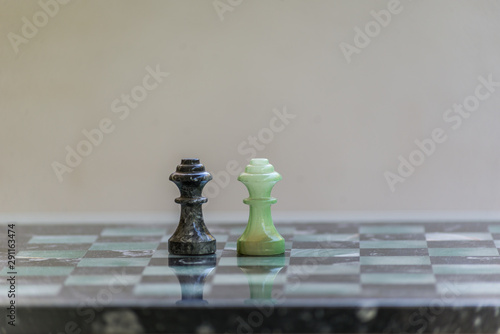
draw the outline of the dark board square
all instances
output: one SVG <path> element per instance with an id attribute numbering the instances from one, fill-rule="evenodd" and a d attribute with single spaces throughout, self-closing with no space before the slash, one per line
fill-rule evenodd
<path id="1" fill-rule="evenodd" d="M 359 263 L 359 257 L 332 257 L 328 258 L 326 257 L 324 258 L 317 258 L 321 260 L 320 264 L 322 265 L 326 265 L 338 263 Z M 293 258 L 293 256 L 290 260 L 290 265 L 302 265 L 306 266 L 311 265 L 311 258 Z"/>
<path id="2" fill-rule="evenodd" d="M 416 233 L 414 234 L 360 234 L 360 240 L 363 241 L 374 241 L 395 240 L 425 240 L 425 234 L 421 233 Z"/>
<path id="3" fill-rule="evenodd" d="M 163 275 L 149 275 L 145 276 L 142 276 L 140 282 L 143 283 L 179 283 L 179 279 L 175 276 Z"/>
<path id="4" fill-rule="evenodd" d="M 363 295 L 367 297 L 369 296 L 373 297 L 386 298 L 431 298 L 437 296 L 436 288 L 434 284 L 420 285 L 383 285 L 363 284 L 362 289 Z"/>
<path id="5" fill-rule="evenodd" d="M 168 242 L 160 242 L 157 248 L 157 250 L 168 250 Z"/>
<path id="6" fill-rule="evenodd" d="M 32 284 L 35 285 L 54 284 L 63 284 L 67 277 L 65 276 L 17 276 L 16 278 L 17 284 L 18 282 L 21 286 L 24 285 L 28 285 Z"/>
<path id="7" fill-rule="evenodd" d="M 428 250 L 425 248 L 400 248 L 392 249 L 394 248 L 380 249 L 363 248 L 359 250 L 361 256 L 428 256 Z"/>
<path id="8" fill-rule="evenodd" d="M 369 266 L 361 266 L 361 273 L 423 273 L 432 274 L 433 270 L 431 265 L 371 265 Z"/>
<path id="9" fill-rule="evenodd" d="M 298 241 L 294 241 L 292 247 L 295 249 L 313 249 L 324 248 L 328 249 L 339 248 L 346 248 L 348 249 L 359 248 L 359 241 L 343 241 L 321 242 Z"/>
<path id="10" fill-rule="evenodd" d="M 76 275 L 109 275 L 113 276 L 128 275 L 141 275 L 144 269 L 145 268 L 139 267 L 76 267 L 73 271 L 71 275 L 75 276 Z"/>
<path id="11" fill-rule="evenodd" d="M 488 228 L 489 224 L 480 222 L 474 222 L 463 224 L 465 223 L 441 222 L 436 223 L 429 223 L 425 224 L 425 229 L 426 233 L 435 232 L 444 232 L 448 233 L 459 232 L 489 232 Z"/>
<path id="12" fill-rule="evenodd" d="M 357 274 L 355 275 L 349 274 L 337 274 L 333 275 L 307 275 L 307 283 L 338 283 L 340 282 L 345 283 L 359 283 L 361 277 Z M 288 275 L 288 279 L 295 282 L 295 278 L 303 279 L 303 275 L 296 275 L 292 274 Z"/>
<path id="13" fill-rule="evenodd" d="M 97 224 L 51 224 L 33 225 L 29 225 L 18 223 L 16 226 L 16 230 L 19 235 L 99 235 L 102 229 L 103 229 L 103 225 Z"/>
<path id="14" fill-rule="evenodd" d="M 151 258 L 150 263 L 149 261 L 149 266 L 168 266 L 169 260 L 168 258 Z"/>
<path id="15" fill-rule="evenodd" d="M 474 248 L 496 248 L 495 244 L 493 240 L 444 240 L 442 241 L 427 241 L 428 248 L 469 248 L 467 247 Z"/>
<path id="16" fill-rule="evenodd" d="M 210 292 L 206 295 L 207 299 L 208 297 L 216 299 L 227 299 L 234 300 L 235 296 L 241 296 L 242 300 L 250 298 L 250 290 L 248 284 L 244 285 L 236 285 L 238 284 L 230 285 L 221 285 L 213 284 L 211 287 Z"/>
<path id="17" fill-rule="evenodd" d="M 330 234 L 358 234 L 358 224 L 346 223 L 329 224 L 327 223 L 312 223 L 310 224 L 303 224 L 296 228 L 295 235 L 306 234 L 321 234 L 325 233 Z"/>
<path id="18" fill-rule="evenodd" d="M 59 295 L 59 297 L 78 301 L 78 303 L 83 309 L 87 304 L 91 307 L 97 303 L 97 305 L 105 306 L 111 302 L 109 301 L 115 301 L 121 298 L 129 298 L 128 296 L 132 295 L 134 287 L 133 285 L 124 286 L 118 285 L 110 287 L 108 284 L 102 284 L 104 285 L 72 286 L 63 286 Z M 111 296 L 111 299 L 108 297 Z"/>

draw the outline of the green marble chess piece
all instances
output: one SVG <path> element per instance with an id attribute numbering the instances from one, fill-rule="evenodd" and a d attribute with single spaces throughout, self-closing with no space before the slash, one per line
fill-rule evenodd
<path id="1" fill-rule="evenodd" d="M 252 159 L 243 172 L 238 178 L 247 188 L 250 196 L 242 201 L 250 206 L 250 210 L 248 223 L 244 232 L 237 242 L 237 250 L 239 254 L 248 255 L 267 256 L 285 253 L 285 240 L 278 232 L 273 223 L 271 215 L 271 205 L 277 202 L 277 199 L 270 196 L 273 186 L 282 178 L 280 174 L 275 172 L 274 168 L 267 159 Z"/>

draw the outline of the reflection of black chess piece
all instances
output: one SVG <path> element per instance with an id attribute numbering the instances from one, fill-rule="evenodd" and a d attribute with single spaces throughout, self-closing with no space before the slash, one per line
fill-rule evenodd
<path id="1" fill-rule="evenodd" d="M 203 187 L 212 179 L 211 173 L 206 172 L 204 166 L 200 163 L 199 159 L 183 159 L 177 167 L 176 171 L 170 175 L 170 180 L 176 184 L 180 192 L 180 197 L 176 198 L 175 202 L 181 205 L 181 211 L 180 220 L 177 229 L 168 241 L 168 249 L 170 254 L 185 255 L 195 255 L 214 254 L 216 251 L 216 241 L 207 228 L 203 220 L 202 205 L 207 202 L 206 198 L 201 196 Z"/>
<path id="2" fill-rule="evenodd" d="M 272 291 L 275 279 L 280 271 L 285 265 L 285 255 L 278 256 L 268 257 L 253 257 L 237 256 L 238 267 L 245 273 L 249 284 L 250 294 L 250 300 L 272 300 Z"/>
<path id="3" fill-rule="evenodd" d="M 192 303 L 202 303 L 207 304 L 207 302 L 203 300 L 203 290 L 206 277 L 211 273 L 216 266 L 216 255 L 196 256 L 186 256 L 182 257 L 173 255 L 170 255 L 168 259 L 168 265 L 175 273 L 181 286 L 182 300 L 178 301 L 177 304 Z"/>

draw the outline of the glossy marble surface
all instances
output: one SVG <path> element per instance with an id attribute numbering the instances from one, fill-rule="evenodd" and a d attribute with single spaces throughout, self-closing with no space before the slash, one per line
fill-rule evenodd
<path id="1" fill-rule="evenodd" d="M 134 329 L 130 333 L 199 332 L 332 332 L 496 332 L 500 325 L 500 223 L 420 223 L 416 224 L 382 223 L 357 224 L 351 223 L 311 223 L 304 224 L 280 224 L 276 227 L 286 241 L 285 255 L 265 257 L 236 256 L 236 241 L 245 228 L 244 224 L 207 224 L 217 240 L 217 251 L 214 255 L 198 256 L 168 255 L 167 241 L 177 226 L 169 225 L 117 224 L 16 226 L 16 298 L 18 327 L 12 329 L 1 322 L 1 330 L 21 334 L 27 327 L 32 333 L 63 332 L 74 324 L 85 332 L 103 333 L 123 326 Z M 2 244 L 0 275 L 8 277 L 6 244 Z M 4 278 L 0 284 L 0 305 L 8 306 L 7 283 Z"/>

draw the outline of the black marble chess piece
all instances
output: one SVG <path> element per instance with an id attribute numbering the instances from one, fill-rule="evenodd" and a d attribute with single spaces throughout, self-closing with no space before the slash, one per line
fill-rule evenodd
<path id="1" fill-rule="evenodd" d="M 212 254 L 213 255 L 199 256 L 184 256 L 182 257 L 170 255 L 168 259 L 168 265 L 175 273 L 181 286 L 181 299 L 176 304 L 190 304 L 194 303 L 203 304 L 208 304 L 208 302 L 203 299 L 203 290 L 206 277 L 216 268 L 216 255 Z"/>
<path id="2" fill-rule="evenodd" d="M 207 203 L 207 198 L 201 196 L 203 188 L 212 178 L 211 174 L 205 171 L 205 167 L 200 163 L 199 159 L 182 159 L 181 164 L 177 166 L 176 171 L 171 174 L 169 179 L 175 183 L 179 189 L 180 193 L 180 197 L 176 198 L 175 202 L 181 205 L 181 211 L 179 223 L 177 229 L 168 241 L 168 249 L 170 254 L 183 255 L 199 255 L 214 254 L 216 251 L 216 240 L 210 233 L 204 222 L 202 210 L 202 204 Z"/>

